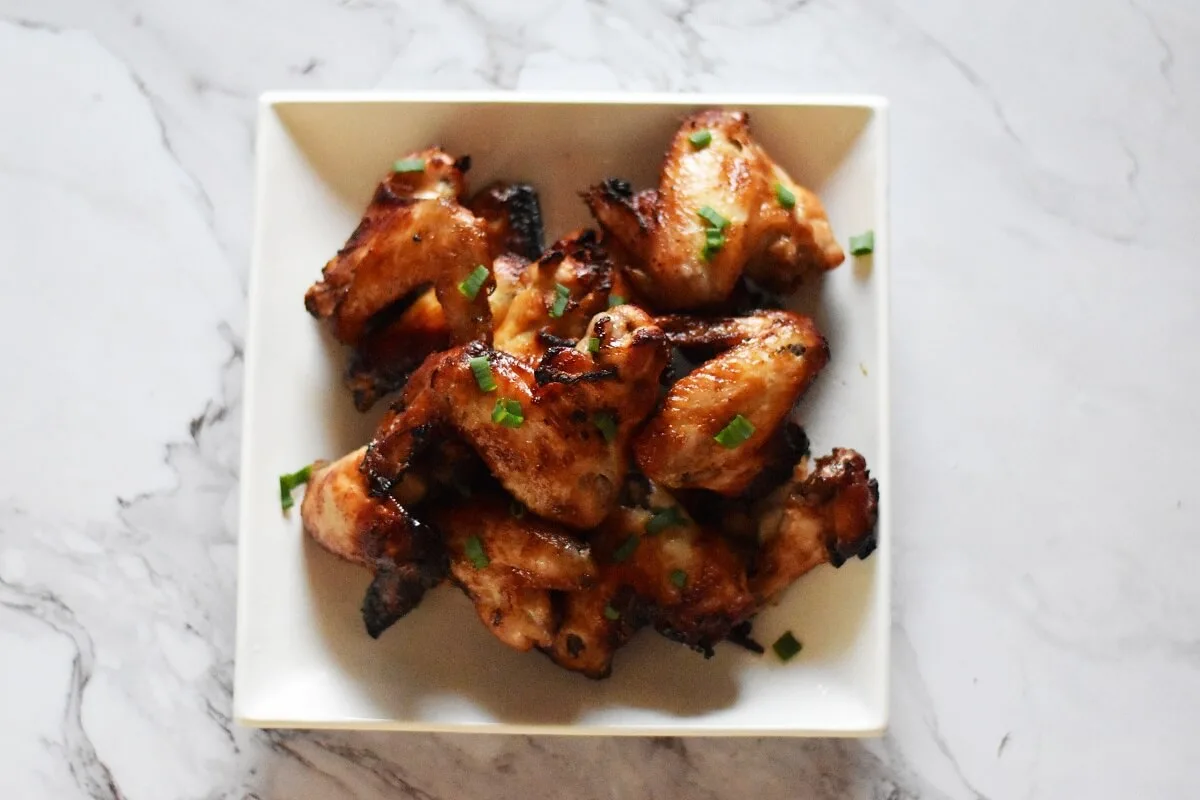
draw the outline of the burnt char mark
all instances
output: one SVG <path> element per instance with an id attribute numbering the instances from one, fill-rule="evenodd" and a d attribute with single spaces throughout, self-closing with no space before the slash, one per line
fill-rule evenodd
<path id="1" fill-rule="evenodd" d="M 401 511 L 406 523 L 403 531 L 371 544 L 372 557 L 376 567 L 376 574 L 365 595 L 361 610 L 367 632 L 373 638 L 377 638 L 389 627 L 416 607 L 422 599 L 426 591 L 442 582 L 448 573 L 449 561 L 439 533 L 433 528 Z"/>
<path id="2" fill-rule="evenodd" d="M 614 198 L 625 201 L 632 200 L 633 196 L 632 186 L 629 182 L 618 178 L 608 178 L 602 182 L 601 186 L 605 193 Z"/>
<path id="3" fill-rule="evenodd" d="M 416 565 L 404 564 L 379 568 L 365 595 L 361 611 L 366 630 L 372 638 L 377 638 L 389 627 L 416 607 L 423 597 L 427 587 L 421 576 L 421 571 Z"/>
<path id="4" fill-rule="evenodd" d="M 472 163 L 471 155 L 467 154 L 460 157 L 453 162 L 453 165 L 455 169 L 462 173 L 466 173 L 471 169 Z"/>
<path id="5" fill-rule="evenodd" d="M 558 336 L 545 329 L 541 329 L 536 333 L 538 341 L 554 349 L 569 349 L 574 348 L 577 343 L 576 340 Z"/>
<path id="6" fill-rule="evenodd" d="M 578 658 L 585 648 L 585 644 L 582 638 L 575 634 L 568 634 L 565 640 L 566 648 L 569 655 L 573 658 Z"/>
<path id="7" fill-rule="evenodd" d="M 741 647 L 747 650 L 761 655 L 765 652 L 765 648 L 752 637 L 752 620 L 747 620 L 732 627 L 726 639 L 731 643 Z"/>
<path id="8" fill-rule="evenodd" d="M 540 387 L 553 383 L 570 384 L 608 380 L 614 380 L 618 378 L 618 370 L 614 367 L 606 367 L 596 370 L 574 374 L 564 372 L 543 362 L 535 369 L 535 380 Z"/>
<path id="9" fill-rule="evenodd" d="M 538 259 L 544 250 L 544 226 L 539 196 L 535 188 L 528 184 L 515 184 L 508 188 L 507 196 L 503 200 L 509 216 L 510 232 L 507 245 L 511 251 L 532 261 Z"/>

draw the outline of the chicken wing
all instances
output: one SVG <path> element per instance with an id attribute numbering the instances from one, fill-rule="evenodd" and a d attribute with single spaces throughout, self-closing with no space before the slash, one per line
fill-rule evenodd
<path id="1" fill-rule="evenodd" d="M 446 555 L 436 533 L 410 515 L 404 506 L 419 502 L 425 492 L 425 482 L 415 473 L 409 474 L 390 497 L 370 497 L 365 477 L 360 469 L 366 448 L 361 448 L 332 463 L 318 463 L 312 473 L 301 506 L 303 528 L 321 546 L 335 555 L 373 571 L 374 577 L 363 602 L 362 613 L 368 633 L 374 638 L 418 605 L 426 590 L 440 583 L 446 573 Z"/>
<path id="2" fill-rule="evenodd" d="M 600 573 L 596 587 L 565 595 L 563 621 L 548 654 L 557 664 L 597 679 L 609 675 L 613 654 L 642 625 L 649 624 L 664 635 L 711 657 L 715 645 L 752 616 L 758 605 L 748 586 L 746 561 L 718 535 L 701 529 L 672 496 L 651 482 L 637 498 L 627 498 L 591 536 Z"/>
<path id="3" fill-rule="evenodd" d="M 485 223 L 490 254 L 492 260 L 506 253 L 511 253 L 531 261 L 538 259 L 544 249 L 542 216 L 539 198 L 536 190 L 529 184 L 497 182 L 475 194 L 467 203 L 468 208 Z"/>
<path id="4" fill-rule="evenodd" d="M 580 338 L 592 317 L 607 308 L 614 278 L 614 264 L 592 230 L 576 232 L 555 243 L 542 257 L 528 268 L 503 318 L 495 323 L 494 347 L 519 357 L 538 358 L 554 343 L 575 342 Z"/>
<path id="5" fill-rule="evenodd" d="M 481 621 L 501 641 L 519 651 L 551 645 L 559 621 L 549 590 L 578 590 L 591 585 L 597 573 L 587 545 L 567 534 L 561 527 L 525 512 L 515 516 L 508 500 L 490 496 L 438 511 L 433 518 L 444 536 L 450 557 L 450 574 L 475 605 Z"/>
<path id="6" fill-rule="evenodd" d="M 634 193 L 628 183 L 611 179 L 584 192 L 584 198 L 598 222 L 634 256 L 639 265 L 630 273 L 639 289 L 664 309 L 687 309 L 715 305 L 729 296 L 743 272 L 776 290 L 790 290 L 809 272 L 831 269 L 845 260 L 818 197 L 797 184 L 751 137 L 746 113 L 711 110 L 687 117 L 668 149 L 657 191 Z"/>
<path id="7" fill-rule="evenodd" d="M 456 201 L 463 189 L 464 161 L 455 161 L 441 150 L 433 149 L 414 154 L 410 160 L 425 164 L 421 172 L 394 172 L 380 185 L 360 224 L 341 251 L 323 268 L 322 277 L 306 294 L 306 308 L 318 319 L 328 319 L 336 339 L 356 347 L 378 313 L 432 285 L 444 314 L 453 342 L 490 338 L 490 318 L 487 298 L 492 285 L 490 270 L 482 290 L 469 296 L 458 287 L 477 266 L 491 264 L 484 224 Z"/>
<path id="8" fill-rule="evenodd" d="M 838 568 L 851 557 L 865 558 L 875 549 L 878 495 L 878 483 L 871 478 L 864 458 L 854 450 L 837 448 L 830 455 L 817 459 L 810 474 L 807 458 L 798 464 L 792 483 L 780 489 L 764 503 L 760 512 L 759 531 L 761 549 L 751 588 L 761 602 L 770 602 L 799 577 L 822 563 L 830 563 Z"/>
<path id="9" fill-rule="evenodd" d="M 575 528 L 589 528 L 599 524 L 613 507 L 627 468 L 628 443 L 634 430 L 655 405 L 657 381 L 668 359 L 665 338 L 646 313 L 632 306 L 621 306 L 595 316 L 588 331 L 599 343 L 595 353 L 582 341 L 577 349 L 553 348 L 536 368 L 521 359 L 476 342 L 430 358 L 412 377 L 397 408 L 383 419 L 363 463 L 376 492 L 387 493 L 406 472 L 417 452 L 449 431 L 459 436 L 477 452 L 503 486 L 535 514 Z"/>
<path id="10" fill-rule="evenodd" d="M 667 488 L 702 488 L 733 496 L 744 492 L 770 461 L 777 432 L 798 399 L 829 360 L 828 346 L 810 318 L 786 311 L 760 311 L 745 317 L 711 320 L 682 316 L 665 317 L 657 320 L 671 342 L 685 350 L 720 352 L 672 385 L 658 411 L 650 419 L 634 441 L 635 458 L 643 473 Z M 749 423 L 749 437 L 726 445 L 715 438 L 738 416 Z"/>

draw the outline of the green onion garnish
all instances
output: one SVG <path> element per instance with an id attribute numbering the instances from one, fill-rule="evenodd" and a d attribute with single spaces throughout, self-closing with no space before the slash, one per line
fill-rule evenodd
<path id="1" fill-rule="evenodd" d="M 466 556 L 473 564 L 477 570 L 485 568 L 491 563 L 478 536 L 471 536 L 466 540 L 464 548 Z"/>
<path id="2" fill-rule="evenodd" d="M 725 243 L 725 238 L 723 233 L 714 229 L 707 229 L 705 244 L 701 254 L 704 260 L 707 261 L 711 259 L 712 255 L 719 251 Z"/>
<path id="3" fill-rule="evenodd" d="M 638 547 L 640 540 L 637 535 L 632 535 L 615 550 L 612 555 L 612 562 L 619 563 L 624 561 L 630 557 Z"/>
<path id="4" fill-rule="evenodd" d="M 725 218 L 719 213 L 709 206 L 704 206 L 696 213 L 708 223 L 710 227 L 720 231 L 729 225 L 729 220 Z"/>
<path id="5" fill-rule="evenodd" d="M 294 504 L 291 492 L 296 488 L 307 483 L 311 475 L 311 464 L 293 473 L 289 474 L 281 475 L 279 479 L 281 506 L 284 511 L 290 509 Z"/>
<path id="6" fill-rule="evenodd" d="M 645 524 L 646 535 L 655 536 L 670 527 L 685 524 L 685 520 L 678 507 L 672 506 L 656 510 L 654 514 Z"/>
<path id="7" fill-rule="evenodd" d="M 611 621 L 615 621 L 621 618 L 620 612 L 613 608 L 610 604 L 606 604 L 603 611 L 605 618 Z"/>
<path id="8" fill-rule="evenodd" d="M 781 206 L 788 209 L 794 208 L 796 200 L 794 193 L 781 183 L 775 183 L 775 189 L 776 197 Z"/>
<path id="9" fill-rule="evenodd" d="M 862 234 L 850 237 L 850 251 L 852 255 L 858 256 L 872 253 L 874 246 L 874 235 L 873 230 L 869 230 Z"/>
<path id="10" fill-rule="evenodd" d="M 712 139 L 711 132 L 707 129 L 702 129 L 692 133 L 688 138 L 691 145 L 697 149 L 702 149 L 708 146 Z"/>
<path id="11" fill-rule="evenodd" d="M 469 299 L 474 300 L 480 290 L 486 281 L 489 274 L 488 269 L 482 265 L 478 265 L 463 281 L 458 284 L 458 291 Z"/>
<path id="12" fill-rule="evenodd" d="M 516 400 L 500 398 L 496 402 L 492 415 L 492 421 L 510 428 L 520 427 L 524 423 L 523 411 L 520 402 Z"/>
<path id="13" fill-rule="evenodd" d="M 776 640 L 772 647 L 777 656 L 784 662 L 788 661 L 800 652 L 802 648 L 802 644 L 796 639 L 790 631 L 787 631 Z"/>
<path id="14" fill-rule="evenodd" d="M 396 173 L 410 173 L 423 172 L 425 168 L 426 163 L 424 159 L 416 158 L 401 159 L 394 162 L 393 168 Z"/>
<path id="15" fill-rule="evenodd" d="M 755 431 L 754 425 L 739 413 L 717 434 L 712 438 L 727 449 L 732 449 L 743 443 L 751 437 Z"/>
<path id="16" fill-rule="evenodd" d="M 588 351 L 591 353 L 598 353 L 600 348 L 600 339 L 597 337 L 589 337 L 588 344 Z"/>
<path id="17" fill-rule="evenodd" d="M 620 295 L 610 295 L 608 302 L 608 308 L 613 308 L 625 304 L 626 301 L 624 297 Z"/>
<path id="18" fill-rule="evenodd" d="M 550 311 L 551 317 L 558 318 L 562 317 L 565 311 L 570 295 L 570 290 L 561 284 L 556 283 L 555 288 L 556 296 Z"/>
<path id="19" fill-rule="evenodd" d="M 525 505 L 514 499 L 510 501 L 509 514 L 516 519 L 520 519 L 524 517 L 526 513 Z"/>
<path id="20" fill-rule="evenodd" d="M 489 360 L 487 356 L 472 357 L 469 361 L 469 365 L 477 384 L 482 392 L 490 392 L 495 391 L 497 387 L 490 366 Z"/>
<path id="21" fill-rule="evenodd" d="M 686 585 L 687 581 L 687 575 L 682 569 L 674 569 L 670 575 L 670 580 L 673 585 L 682 590 Z"/>
<path id="22" fill-rule="evenodd" d="M 592 420 L 593 424 L 600 430 L 606 442 L 610 443 L 614 441 L 617 433 L 617 427 L 616 422 L 612 414 L 600 412 L 593 415 Z"/>

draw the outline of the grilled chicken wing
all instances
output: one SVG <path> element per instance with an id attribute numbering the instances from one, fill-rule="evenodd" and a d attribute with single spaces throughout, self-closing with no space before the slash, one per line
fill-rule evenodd
<path id="1" fill-rule="evenodd" d="M 594 230 L 576 232 L 555 243 L 542 257 L 528 268 L 503 318 L 495 323 L 494 347 L 520 357 L 539 358 L 552 344 L 578 340 L 594 315 L 607 308 L 614 278 L 614 265 L 608 254 L 600 244 Z"/>
<path id="2" fill-rule="evenodd" d="M 627 446 L 634 429 L 654 407 L 657 382 L 668 356 L 665 338 L 646 313 L 632 306 L 621 306 L 596 316 L 588 330 L 600 343 L 593 354 L 582 341 L 578 349 L 556 348 L 548 352 L 536 369 L 523 360 L 476 342 L 430 358 L 412 377 L 397 408 L 383 419 L 363 463 L 376 491 L 386 494 L 409 468 L 416 453 L 451 430 L 475 450 L 504 487 L 535 514 L 578 529 L 596 526 L 612 509 L 627 468 Z M 496 390 L 484 392 L 472 369 L 472 359 L 485 358 Z"/>
<path id="3" fill-rule="evenodd" d="M 557 630 L 558 616 L 553 605 L 550 590 L 578 590 L 588 586 L 595 580 L 596 570 L 588 546 L 570 536 L 559 526 L 526 513 L 515 517 L 507 500 L 491 497 L 455 505 L 437 512 L 433 517 L 445 537 L 450 557 L 450 574 L 472 601 L 482 622 L 502 642 L 520 651 L 549 646 Z"/>
<path id="4" fill-rule="evenodd" d="M 810 474 L 806 458 L 797 466 L 793 482 L 779 490 L 765 502 L 760 513 L 759 532 L 762 543 L 756 572 L 750 585 L 761 602 L 770 602 L 799 577 L 822 563 L 830 563 L 839 568 L 850 557 L 866 558 L 875 548 L 878 494 L 878 483 L 871 478 L 864 458 L 854 450 L 837 448 L 830 455 L 817 459 Z"/>
<path id="5" fill-rule="evenodd" d="M 748 117 L 744 112 L 702 111 L 686 119 L 668 149 L 657 191 L 634 194 L 627 183 L 613 179 L 585 191 L 584 198 L 598 222 L 634 256 L 640 266 L 631 273 L 639 289 L 663 309 L 687 309 L 717 304 L 729 296 L 743 272 L 776 290 L 792 290 L 808 272 L 832 269 L 844 260 L 819 199 L 790 178 L 750 136 Z M 705 130 L 712 139 L 705 145 L 693 144 L 690 137 Z M 716 227 L 721 233 L 713 243 L 709 230 Z M 782 205 L 789 194 L 791 207 Z"/>
<path id="6" fill-rule="evenodd" d="M 557 664 L 597 679 L 609 675 L 613 654 L 641 626 L 648 623 L 664 635 L 711 656 L 713 646 L 756 612 L 757 603 L 748 586 L 746 562 L 721 537 L 700 528 L 675 499 L 660 487 L 650 484 L 636 503 L 623 504 L 591 535 L 601 576 L 595 587 L 565 595 L 563 621 L 548 654 Z"/>
<path id="7" fill-rule="evenodd" d="M 740 318 L 709 320 L 682 316 L 666 317 L 657 320 L 672 343 L 686 350 L 723 351 L 672 385 L 658 412 L 652 416 L 634 441 L 634 454 L 644 474 L 668 488 L 702 488 L 733 496 L 744 491 L 771 460 L 778 431 L 797 400 L 829 360 L 828 346 L 810 318 L 786 311 L 762 311 Z M 713 438 L 739 414 L 754 427 L 748 439 L 728 448 Z"/>
<path id="8" fill-rule="evenodd" d="M 444 550 L 436 534 L 409 514 L 404 505 L 419 502 L 426 490 L 424 482 L 413 472 L 398 486 L 392 496 L 380 498 L 370 496 L 365 478 L 360 469 L 366 448 L 361 448 L 332 463 L 318 463 L 312 473 L 301 506 L 301 517 L 305 531 L 326 550 L 348 561 L 371 569 L 375 575 L 361 607 L 368 634 L 376 638 L 390 625 L 416 607 L 426 590 L 441 582 L 446 572 L 446 560 Z"/>
<path id="9" fill-rule="evenodd" d="M 464 162 L 455 160 L 438 149 L 413 154 L 426 165 L 421 172 L 392 173 L 378 188 L 359 225 L 341 251 L 323 268 L 322 277 L 306 294 L 306 308 L 317 318 L 329 320 L 336 339 L 355 347 L 369 330 L 374 316 L 432 284 L 454 342 L 490 337 L 490 318 L 487 297 L 492 284 L 490 272 L 484 289 L 469 298 L 457 287 L 478 265 L 491 263 L 484 223 L 456 201 L 463 191 Z"/>
<path id="10" fill-rule="evenodd" d="M 506 253 L 514 254 L 531 261 L 538 259 L 544 250 L 542 214 L 538 194 L 532 185 L 497 182 L 475 194 L 467 203 L 468 208 L 485 223 L 490 254 L 492 260 Z"/>

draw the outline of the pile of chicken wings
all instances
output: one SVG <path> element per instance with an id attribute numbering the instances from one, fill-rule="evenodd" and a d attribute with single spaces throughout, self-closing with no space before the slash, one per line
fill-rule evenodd
<path id="1" fill-rule="evenodd" d="M 812 460 L 803 431 L 791 419 L 793 407 L 830 359 L 830 349 L 812 319 L 780 308 L 775 299 L 845 260 L 819 199 L 787 175 L 752 138 L 746 113 L 713 109 L 688 116 L 667 149 L 658 186 L 637 191 L 616 177 L 581 192 L 599 228 L 574 231 L 545 249 L 538 195 L 528 184 L 495 184 L 469 196 L 465 178 L 471 160 L 431 148 L 402 158 L 379 186 L 360 224 L 306 294 L 306 308 L 352 351 L 345 381 L 360 411 L 398 392 L 369 444 L 333 462 L 315 463 L 301 507 L 304 529 L 325 549 L 374 573 L 361 609 L 367 632 L 376 637 L 419 604 L 426 591 L 447 581 L 462 589 L 494 636 L 519 651 L 538 649 L 563 667 L 597 679 L 610 675 L 614 652 L 645 626 L 709 656 L 723 639 L 760 650 L 749 634 L 752 617 L 814 566 L 867 556 L 875 547 L 878 489 L 861 454 L 845 448 Z"/>

